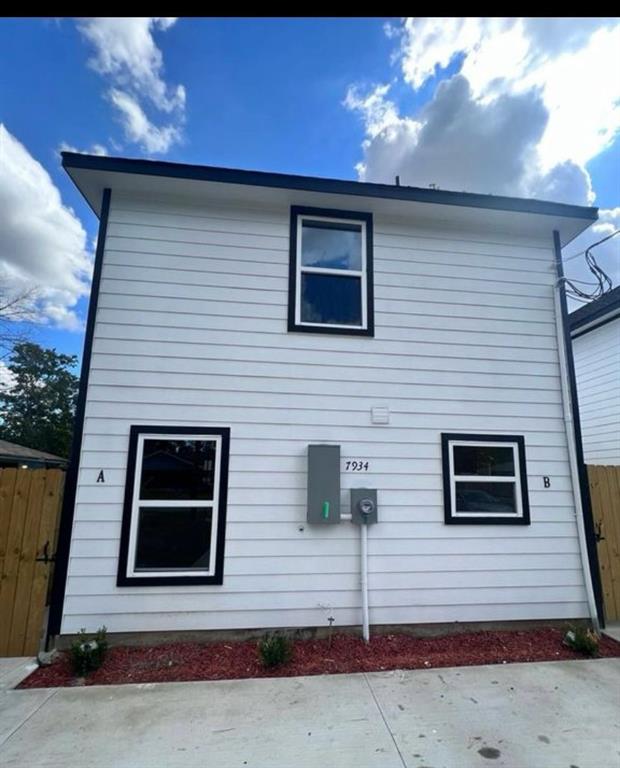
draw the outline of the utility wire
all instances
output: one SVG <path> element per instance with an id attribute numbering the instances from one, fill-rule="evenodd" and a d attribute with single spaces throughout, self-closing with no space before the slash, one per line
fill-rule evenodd
<path id="1" fill-rule="evenodd" d="M 591 245 L 584 251 L 573 255 L 564 261 L 569 261 L 580 256 L 585 254 L 585 260 L 588 267 L 595 279 L 594 283 L 576 279 L 562 278 L 567 294 L 578 301 L 587 302 L 597 299 L 612 290 L 613 286 L 612 281 L 603 269 L 597 263 L 592 251 L 596 247 L 616 236 L 620 234 L 620 230 L 617 230 Z M 577 284 L 587 286 L 593 290 L 588 291 L 585 289 L 579 288 Z"/>
<path id="2" fill-rule="evenodd" d="M 604 238 L 590 246 L 589 248 L 563 259 L 564 263 L 565 263 L 585 254 L 589 250 L 603 243 L 617 235 L 620 234 L 620 229 L 613 232 Z"/>

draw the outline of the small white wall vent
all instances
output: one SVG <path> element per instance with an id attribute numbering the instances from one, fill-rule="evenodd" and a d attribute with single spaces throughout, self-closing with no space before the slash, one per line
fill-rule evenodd
<path id="1" fill-rule="evenodd" d="M 371 424 L 389 424 L 390 420 L 390 414 L 388 406 L 376 406 L 371 408 Z"/>

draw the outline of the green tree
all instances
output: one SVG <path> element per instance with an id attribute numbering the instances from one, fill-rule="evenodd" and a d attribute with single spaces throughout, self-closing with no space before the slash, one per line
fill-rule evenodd
<path id="1" fill-rule="evenodd" d="M 76 365 L 78 357 L 58 353 L 53 349 L 47 349 L 30 342 L 21 342 L 14 345 L 8 368 L 12 374 L 12 384 L 0 389 L 0 438 L 32 448 L 64 457 L 69 455 L 79 380 L 69 369 Z"/>

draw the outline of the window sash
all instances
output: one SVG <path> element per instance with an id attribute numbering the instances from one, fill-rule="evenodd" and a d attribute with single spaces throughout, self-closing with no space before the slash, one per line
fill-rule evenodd
<path id="1" fill-rule="evenodd" d="M 220 483 L 222 444 L 221 435 L 202 434 L 198 435 L 142 433 L 138 435 L 134 478 L 126 577 L 157 578 L 168 575 L 172 577 L 193 576 L 213 576 L 215 573 L 217 538 Z M 197 507 L 213 509 L 210 546 L 209 569 L 136 569 L 137 539 L 140 507 Z M 186 500 L 155 500 L 141 501 L 139 497 L 143 464 L 144 441 L 153 439 L 193 441 L 208 440 L 214 442 L 216 451 L 214 471 L 214 484 L 213 499 Z"/>
<path id="2" fill-rule="evenodd" d="M 340 269 L 320 267 L 300 266 L 300 272 L 307 273 L 331 275 L 346 278 L 353 277 L 363 278 L 365 273 L 361 270 Z"/>
<path id="3" fill-rule="evenodd" d="M 368 328 L 367 285 L 367 229 L 365 221 L 299 214 L 297 217 L 296 242 L 297 259 L 295 281 L 295 324 L 306 327 L 331 328 L 344 330 L 349 329 L 364 330 Z M 302 302 L 301 289 L 301 279 L 302 273 L 333 275 L 346 278 L 360 278 L 361 302 L 361 324 L 354 324 L 313 323 L 301 320 L 301 306 Z M 361 226 L 361 270 L 339 269 L 306 266 L 302 266 L 303 255 L 302 250 L 302 230 L 304 221 L 310 221 L 318 223 L 327 222 L 340 223 L 349 225 L 353 224 Z"/>
<path id="4" fill-rule="evenodd" d="M 512 482 L 516 481 L 517 477 L 516 475 L 493 476 L 489 475 L 454 475 L 455 481 L 458 482 L 482 482 L 486 483 L 499 482 Z"/>
<path id="5" fill-rule="evenodd" d="M 453 518 L 477 517 L 482 518 L 500 518 L 515 519 L 523 517 L 523 504 L 518 443 L 514 442 L 502 442 L 453 440 L 449 442 L 448 454 L 450 479 L 450 513 Z M 477 512 L 473 511 L 459 512 L 456 508 L 456 486 L 457 482 L 467 482 L 490 483 L 496 482 L 513 483 L 515 487 L 515 512 Z M 514 465 L 514 475 L 456 475 L 454 469 L 454 447 L 508 447 L 512 449 Z"/>
<path id="6" fill-rule="evenodd" d="M 138 500 L 138 505 L 141 507 L 173 507 L 179 507 L 210 508 L 214 506 L 214 501 L 202 499 L 198 501 L 190 500 L 168 500 Z"/>

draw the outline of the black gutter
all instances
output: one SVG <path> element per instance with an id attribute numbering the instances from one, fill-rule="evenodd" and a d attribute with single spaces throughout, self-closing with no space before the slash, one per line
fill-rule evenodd
<path id="1" fill-rule="evenodd" d="M 70 168 L 114 173 L 133 174 L 294 190 L 429 203 L 573 218 L 595 221 L 598 217 L 598 208 L 510 197 L 382 184 L 284 174 L 147 160 L 109 157 L 67 152 L 62 152 L 62 165 L 70 173 Z"/>
<path id="2" fill-rule="evenodd" d="M 599 567 L 596 536 L 592 511 L 592 506 L 586 466 L 584 460 L 582 436 L 578 403 L 577 386 L 568 312 L 559 232 L 555 229 L 553 233 L 556 271 L 560 285 L 560 299 L 566 357 L 569 381 L 570 403 L 573 418 L 574 432 L 581 498 L 589 564 L 598 619 L 601 627 L 605 626 L 602 588 Z"/>
<path id="3" fill-rule="evenodd" d="M 572 339 L 574 340 L 589 333 L 590 332 L 608 324 L 616 320 L 620 320 L 620 310 L 614 314 L 598 321 L 582 330 L 576 332 L 572 331 Z"/>
<path id="4" fill-rule="evenodd" d="M 616 313 L 620 312 L 620 285 L 612 290 L 595 300 L 581 307 L 569 315 L 569 324 L 574 337 L 576 331 L 583 326 L 599 320 L 604 321 L 584 330 L 583 333 L 587 332 L 613 319 L 616 316 L 607 318 L 610 313 Z"/>
<path id="5" fill-rule="evenodd" d="M 86 328 L 80 380 L 70 458 L 66 477 L 55 563 L 47 632 L 47 639 L 60 633 L 64 601 L 72 532 L 79 464 L 84 424 L 85 409 L 96 315 L 98 303 L 101 275 L 111 195 L 111 190 L 107 187 L 103 192 L 100 216 L 100 221 Z"/>

